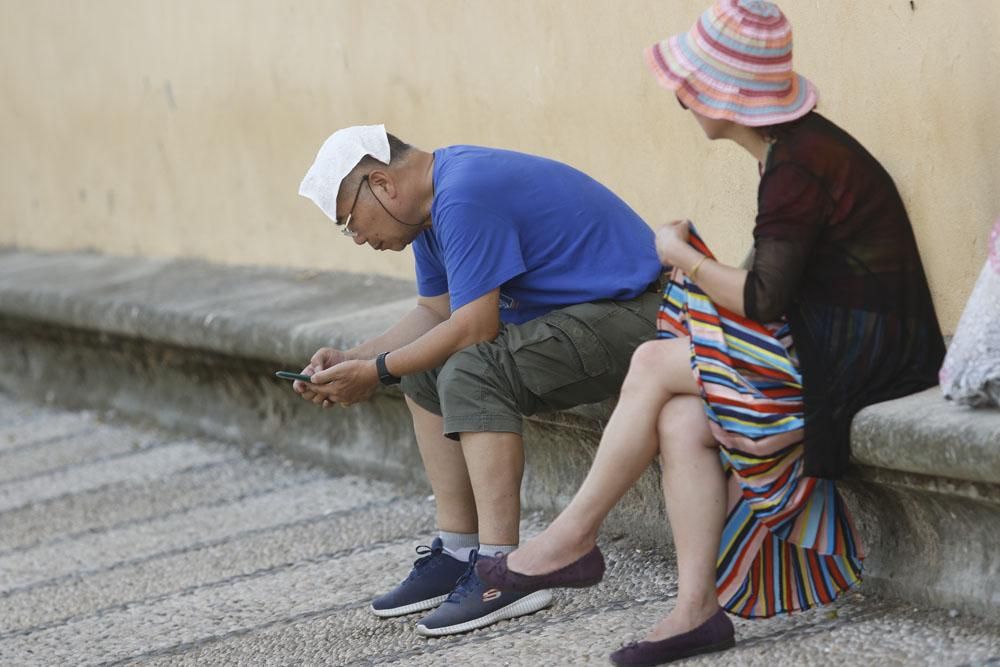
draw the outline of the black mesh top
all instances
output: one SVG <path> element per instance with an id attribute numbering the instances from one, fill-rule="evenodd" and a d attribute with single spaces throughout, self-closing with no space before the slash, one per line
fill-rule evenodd
<path id="1" fill-rule="evenodd" d="M 744 287 L 746 316 L 763 323 L 787 315 L 803 377 L 805 405 L 805 475 L 838 478 L 848 468 L 850 422 L 863 406 L 909 394 L 936 384 L 945 348 L 910 222 L 897 190 L 889 174 L 852 136 L 813 111 L 797 121 L 774 128 L 775 143 L 771 147 L 759 187 L 753 264 Z"/>

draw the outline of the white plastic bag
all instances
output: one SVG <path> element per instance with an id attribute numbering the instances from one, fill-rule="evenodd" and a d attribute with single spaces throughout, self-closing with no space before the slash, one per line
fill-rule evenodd
<path id="1" fill-rule="evenodd" d="M 1000 219 L 992 229 L 988 245 L 988 257 L 959 322 L 957 330 L 947 352 L 939 377 L 942 390 L 947 399 L 974 407 L 1000 406 Z"/>

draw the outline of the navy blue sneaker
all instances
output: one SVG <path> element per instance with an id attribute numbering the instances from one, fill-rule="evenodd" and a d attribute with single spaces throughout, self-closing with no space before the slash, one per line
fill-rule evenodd
<path id="1" fill-rule="evenodd" d="M 475 571 L 477 552 L 471 552 L 466 572 L 457 583 L 454 589 L 441 606 L 418 622 L 417 633 L 431 637 L 460 633 L 487 626 L 499 621 L 537 612 L 551 604 L 552 596 L 548 590 L 541 590 L 530 593 L 513 593 L 490 587 L 480 580 Z"/>
<path id="2" fill-rule="evenodd" d="M 373 613 L 381 617 L 394 617 L 434 608 L 446 600 L 458 581 L 468 569 L 468 564 L 445 553 L 441 539 L 435 537 L 430 547 L 423 545 L 417 547 L 416 552 L 422 556 L 414 562 L 412 570 L 404 581 L 391 591 L 375 599 L 370 608 Z"/>

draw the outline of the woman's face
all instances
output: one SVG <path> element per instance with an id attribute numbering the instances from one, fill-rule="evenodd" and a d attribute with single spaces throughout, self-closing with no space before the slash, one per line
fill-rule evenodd
<path id="1" fill-rule="evenodd" d="M 702 115 L 687 106 L 678 95 L 676 98 L 681 108 L 692 113 L 709 139 L 713 140 L 727 136 L 728 131 L 733 123 L 730 121 L 710 118 Z"/>
<path id="2" fill-rule="evenodd" d="M 715 119 L 704 116 L 691 109 L 690 111 L 702 128 L 707 138 L 711 140 L 722 138 L 727 136 L 734 122 L 723 119 Z"/>

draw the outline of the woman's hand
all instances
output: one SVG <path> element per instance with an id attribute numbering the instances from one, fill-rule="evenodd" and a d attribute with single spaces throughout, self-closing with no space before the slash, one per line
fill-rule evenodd
<path id="1" fill-rule="evenodd" d="M 662 225 L 656 232 L 656 245 L 657 253 L 661 262 L 665 266 L 677 266 L 682 252 L 687 247 L 690 234 L 690 220 L 676 220 Z"/>

